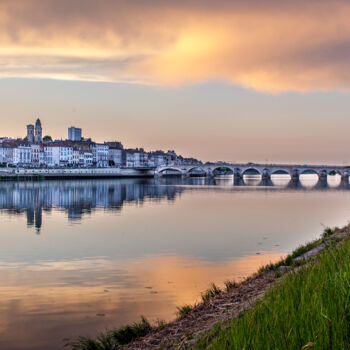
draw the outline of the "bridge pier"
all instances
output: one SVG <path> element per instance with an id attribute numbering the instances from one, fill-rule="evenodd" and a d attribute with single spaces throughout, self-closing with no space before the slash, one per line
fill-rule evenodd
<path id="1" fill-rule="evenodd" d="M 241 171 L 239 168 L 235 168 L 233 173 L 234 175 L 234 179 L 237 180 L 235 179 L 239 180 L 242 180 L 243 178 Z"/>
<path id="2" fill-rule="evenodd" d="M 300 174 L 298 169 L 294 169 L 292 170 L 290 175 L 292 180 L 296 182 L 300 181 L 299 180 L 299 176 Z"/>
<path id="3" fill-rule="evenodd" d="M 346 171 L 346 170 L 341 174 L 341 178 L 342 182 L 349 182 L 349 171 Z"/>
<path id="4" fill-rule="evenodd" d="M 322 170 L 319 174 L 319 180 L 322 181 L 327 181 L 327 178 L 328 174 L 326 170 Z"/>
<path id="5" fill-rule="evenodd" d="M 265 168 L 262 173 L 262 180 L 268 180 L 272 177 L 271 176 L 269 169 Z"/>

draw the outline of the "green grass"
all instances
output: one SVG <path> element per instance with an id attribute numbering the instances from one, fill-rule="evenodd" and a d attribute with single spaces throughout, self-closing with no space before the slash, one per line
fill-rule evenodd
<path id="1" fill-rule="evenodd" d="M 238 285 L 239 284 L 235 281 L 232 281 L 228 280 L 224 282 L 226 290 L 226 292 L 228 292 L 237 287 Z"/>
<path id="2" fill-rule="evenodd" d="M 145 317 L 141 317 L 141 321 L 137 323 L 120 328 L 101 333 L 94 339 L 87 337 L 80 337 L 76 340 L 68 344 L 72 350 L 113 350 L 121 348 L 121 346 L 148 334 L 152 329 L 150 324 Z"/>
<path id="3" fill-rule="evenodd" d="M 350 349 L 350 243 L 348 239 L 339 245 L 334 242 L 306 265 L 296 271 L 289 272 L 249 311 L 244 312 L 235 320 L 215 327 L 196 342 L 192 349 L 252 349 L 256 350 L 283 349 L 291 350 L 298 349 Z"/>
<path id="4" fill-rule="evenodd" d="M 178 307 L 177 310 L 178 310 L 177 313 L 178 317 L 181 318 L 185 316 L 192 310 L 193 310 L 194 306 L 188 305 L 188 304 L 181 307 Z"/>
<path id="5" fill-rule="evenodd" d="M 222 290 L 213 283 L 212 282 L 211 287 L 201 294 L 202 300 L 204 302 L 208 301 L 218 295 L 222 293 Z"/>

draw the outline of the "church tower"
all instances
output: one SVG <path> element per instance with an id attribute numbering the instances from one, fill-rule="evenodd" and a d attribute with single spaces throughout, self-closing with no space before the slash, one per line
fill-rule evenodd
<path id="1" fill-rule="evenodd" d="M 39 118 L 36 120 L 35 127 L 35 143 L 40 143 L 42 140 L 42 128 L 40 119 Z"/>
<path id="2" fill-rule="evenodd" d="M 28 125 L 27 126 L 27 139 L 30 144 L 34 143 L 34 125 L 30 124 Z"/>

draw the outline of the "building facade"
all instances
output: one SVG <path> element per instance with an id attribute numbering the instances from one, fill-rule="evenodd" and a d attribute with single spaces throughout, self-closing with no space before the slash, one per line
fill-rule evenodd
<path id="1" fill-rule="evenodd" d="M 27 126 L 27 141 L 31 144 L 35 143 L 34 142 L 34 125 L 30 124 L 28 125 Z"/>
<path id="2" fill-rule="evenodd" d="M 108 165 L 108 160 L 109 146 L 106 144 L 92 143 L 91 148 L 93 156 L 93 165 L 97 167 L 107 167 Z"/>
<path id="3" fill-rule="evenodd" d="M 31 146 L 28 144 L 22 143 L 24 144 L 19 144 L 14 148 L 13 153 L 13 164 L 18 165 L 30 165 L 31 163 Z"/>
<path id="4" fill-rule="evenodd" d="M 40 144 L 38 143 L 42 142 L 42 128 L 40 119 L 39 118 L 36 120 L 35 127 L 35 143 Z"/>
<path id="5" fill-rule="evenodd" d="M 81 141 L 82 137 L 82 130 L 81 128 L 77 128 L 72 126 L 73 127 L 68 128 L 68 140 L 73 141 Z"/>

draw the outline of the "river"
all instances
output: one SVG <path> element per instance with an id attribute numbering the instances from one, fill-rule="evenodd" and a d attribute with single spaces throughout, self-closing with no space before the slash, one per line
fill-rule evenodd
<path id="1" fill-rule="evenodd" d="M 23 182 L 0 182 L 0 349 L 13 350 L 60 350 L 67 341 L 81 335 L 95 336 L 99 331 L 139 320 L 142 314 L 153 322 L 160 319 L 171 320 L 176 316 L 176 307 L 200 301 L 200 294 L 213 282 L 222 287 L 226 279 L 240 280 L 255 271 L 264 264 L 275 261 L 303 243 L 319 236 L 325 226 L 343 226 L 350 218 L 350 196 L 349 183 L 342 183 L 339 176 L 328 177 L 328 182 L 318 182 L 314 175 L 304 175 L 298 183 L 290 182 L 286 176 L 276 176 L 270 181 L 261 182 L 260 177 L 250 176 L 239 182 L 228 179 L 222 181 L 203 178 L 181 178 Z"/>

